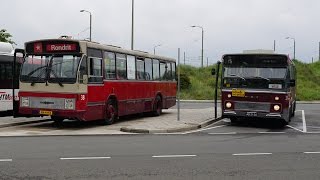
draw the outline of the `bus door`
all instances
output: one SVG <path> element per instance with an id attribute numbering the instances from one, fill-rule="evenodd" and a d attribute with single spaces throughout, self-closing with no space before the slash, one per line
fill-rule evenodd
<path id="1" fill-rule="evenodd" d="M 20 72 L 18 72 L 18 70 L 17 63 L 22 64 L 22 62 L 18 62 L 18 57 L 24 57 L 23 58 L 24 60 L 25 55 L 25 51 L 22 49 L 15 49 L 14 56 L 13 64 L 12 79 L 12 95 L 13 115 L 14 119 L 16 117 L 22 116 L 18 113 L 19 111 L 19 100 L 18 96 L 19 82 L 19 76 Z M 18 56 L 17 55 L 17 54 L 21 54 Z M 17 72 L 19 73 L 16 73 Z"/>

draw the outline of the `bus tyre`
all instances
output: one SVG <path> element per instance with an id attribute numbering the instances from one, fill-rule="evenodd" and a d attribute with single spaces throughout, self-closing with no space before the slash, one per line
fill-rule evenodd
<path id="1" fill-rule="evenodd" d="M 157 96 L 154 103 L 154 108 L 153 115 L 156 116 L 160 116 L 162 112 L 162 101 L 160 96 Z"/>
<path id="2" fill-rule="evenodd" d="M 292 112 L 291 117 L 294 117 L 295 115 L 296 105 L 296 101 L 292 107 Z"/>
<path id="3" fill-rule="evenodd" d="M 105 124 L 109 125 L 113 124 L 115 120 L 117 115 L 116 114 L 117 111 L 116 104 L 113 100 L 109 99 L 107 102 L 106 107 L 105 122 Z"/>
<path id="4" fill-rule="evenodd" d="M 62 124 L 62 123 L 64 119 L 65 118 L 55 116 L 51 116 L 51 120 L 53 120 L 55 124 Z"/>
<path id="5" fill-rule="evenodd" d="M 235 117 L 231 117 L 230 120 L 231 124 L 235 124 L 240 121 L 237 120 L 239 119 Z"/>

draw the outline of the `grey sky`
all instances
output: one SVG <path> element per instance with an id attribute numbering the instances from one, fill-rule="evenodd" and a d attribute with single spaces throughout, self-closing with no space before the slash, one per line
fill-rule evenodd
<path id="1" fill-rule="evenodd" d="M 162 44 L 157 50 L 157 54 L 177 58 L 177 48 L 181 47 L 181 52 L 186 52 L 187 64 L 200 65 L 201 41 L 201 29 L 189 27 L 193 25 L 203 26 L 205 31 L 204 46 L 204 58 L 209 57 L 209 63 L 217 62 L 224 53 L 236 53 L 246 49 L 273 49 L 273 39 L 277 42 L 276 46 L 277 52 L 293 55 L 293 40 L 286 40 L 285 37 L 290 36 L 296 38 L 296 57 L 306 62 L 311 62 L 311 57 L 318 58 L 318 47 L 320 27 L 318 23 L 320 0 L 310 0 L 306 1 L 300 0 L 135 0 L 135 49 L 152 52 L 155 45 Z M 89 15 L 85 13 L 80 13 L 81 8 L 93 12 L 93 40 L 105 44 L 111 44 L 130 49 L 131 35 L 131 0 L 19 0 L 1 0 L 0 27 L 6 29 L 14 36 L 13 39 L 21 48 L 26 41 L 45 38 L 56 38 L 62 35 L 68 35 L 82 39 L 89 37 L 89 31 L 81 32 L 89 27 Z"/>

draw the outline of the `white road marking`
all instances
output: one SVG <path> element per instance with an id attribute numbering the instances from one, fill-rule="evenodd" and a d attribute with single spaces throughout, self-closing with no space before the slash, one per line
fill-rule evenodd
<path id="1" fill-rule="evenodd" d="M 169 158 L 184 157 L 195 157 L 198 155 L 156 155 L 151 157 L 156 158 Z"/>
<path id="2" fill-rule="evenodd" d="M 303 132 L 307 132 L 306 122 L 305 118 L 305 114 L 304 110 L 301 110 L 302 114 L 303 128 Z"/>
<path id="3" fill-rule="evenodd" d="M 320 154 L 320 152 L 303 152 L 306 154 Z"/>
<path id="4" fill-rule="evenodd" d="M 291 128 L 300 132 L 304 132 L 303 131 L 299 129 L 289 125 L 285 125 L 290 128 Z"/>
<path id="5" fill-rule="evenodd" d="M 265 131 L 267 132 L 259 132 L 257 133 L 264 134 L 283 134 L 287 132 L 269 132 Z"/>
<path id="6" fill-rule="evenodd" d="M 12 162 L 12 159 L 0 159 L 0 162 Z"/>
<path id="7" fill-rule="evenodd" d="M 257 155 L 270 155 L 273 153 L 238 153 L 236 154 L 232 154 L 235 156 L 244 156 Z"/>
<path id="8" fill-rule="evenodd" d="M 185 134 L 189 134 L 192 133 L 199 132 L 212 129 L 223 127 L 228 126 L 226 125 L 221 125 L 219 126 L 215 126 L 206 128 L 202 128 L 200 129 L 187 132 L 183 133 Z"/>
<path id="9" fill-rule="evenodd" d="M 320 134 L 320 132 L 305 132 L 308 134 Z"/>
<path id="10" fill-rule="evenodd" d="M 112 157 L 71 157 L 69 158 L 60 158 L 60 160 L 87 160 L 102 159 L 109 159 Z"/>
<path id="11" fill-rule="evenodd" d="M 296 110 L 295 112 L 301 111 L 302 119 L 302 126 L 303 124 L 302 130 L 299 129 L 289 125 L 285 125 L 290 128 L 291 128 L 300 132 L 307 133 L 307 128 L 306 123 L 305 114 L 304 110 Z"/>
<path id="12" fill-rule="evenodd" d="M 207 134 L 214 135 L 230 135 L 237 134 L 237 132 L 222 132 L 220 133 L 209 133 Z"/>

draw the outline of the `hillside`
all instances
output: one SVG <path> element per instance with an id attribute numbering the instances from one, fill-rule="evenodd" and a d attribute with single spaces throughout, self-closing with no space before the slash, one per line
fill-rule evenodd
<path id="1" fill-rule="evenodd" d="M 182 87 L 181 94 L 181 99 L 193 99 L 202 100 L 213 99 L 214 93 L 215 77 L 211 75 L 211 69 L 215 66 L 204 67 L 206 68 L 200 68 L 194 67 L 187 65 L 181 65 L 181 83 Z M 303 63 L 299 61 L 294 61 L 297 69 L 297 74 L 298 78 L 297 83 L 297 100 L 304 100 L 308 101 L 315 100 L 320 100 L 320 62 L 309 64 Z M 189 85 L 188 80 L 190 83 Z"/>

